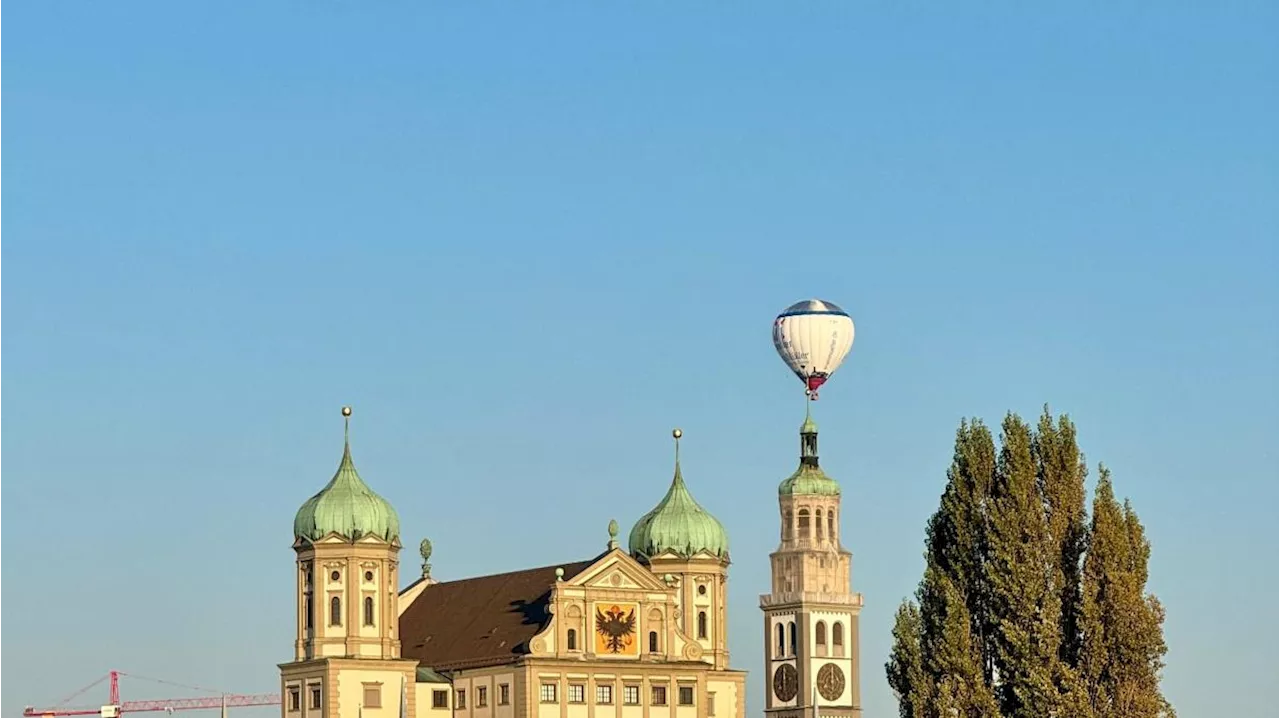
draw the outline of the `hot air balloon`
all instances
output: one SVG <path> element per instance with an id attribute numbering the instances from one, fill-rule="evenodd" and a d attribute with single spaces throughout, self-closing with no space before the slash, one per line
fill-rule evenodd
<path id="1" fill-rule="evenodd" d="M 775 318 L 773 325 L 773 339 L 776 350 L 787 365 L 805 385 L 805 391 L 810 400 L 817 400 L 817 391 L 838 368 L 851 349 L 855 333 L 854 323 L 846 312 L 831 302 L 815 299 L 796 302 Z"/>

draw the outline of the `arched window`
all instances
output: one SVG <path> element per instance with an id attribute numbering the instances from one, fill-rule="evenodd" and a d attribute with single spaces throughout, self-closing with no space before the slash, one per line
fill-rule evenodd
<path id="1" fill-rule="evenodd" d="M 776 657 L 780 658 L 786 656 L 786 649 L 785 628 L 783 624 L 779 623 L 777 626 L 777 652 Z"/>
<path id="2" fill-rule="evenodd" d="M 697 618 L 697 631 L 699 639 L 705 639 L 708 637 L 707 616 L 706 611 L 699 611 Z"/>
<path id="3" fill-rule="evenodd" d="M 374 599 L 370 595 L 364 598 L 363 603 L 364 625 L 367 626 L 374 626 Z"/>
<path id="4" fill-rule="evenodd" d="M 305 614 L 305 626 L 307 630 L 312 630 L 314 627 L 314 620 L 313 601 L 312 596 L 307 595 L 305 599 L 305 604 L 304 608 Z"/>
<path id="5" fill-rule="evenodd" d="M 833 624 L 832 631 L 832 642 L 834 646 L 843 646 L 844 642 L 844 634 L 843 625 L 840 621 Z"/>
<path id="6" fill-rule="evenodd" d="M 567 650 L 577 650 L 577 630 L 570 628 L 567 632 L 566 644 Z"/>
<path id="7" fill-rule="evenodd" d="M 659 653 L 659 639 L 657 631 L 651 631 L 649 634 L 649 653 Z"/>
<path id="8" fill-rule="evenodd" d="M 823 538 L 823 513 L 821 509 L 817 509 L 815 513 L 815 529 L 816 537 L 820 539 Z"/>
<path id="9" fill-rule="evenodd" d="M 338 626 L 342 625 L 342 621 L 341 600 L 339 596 L 333 596 L 330 601 L 330 618 L 329 623 L 333 626 Z"/>
<path id="10" fill-rule="evenodd" d="M 834 541 L 836 539 L 835 518 L 834 511 L 830 511 L 827 516 L 828 532 L 828 538 Z"/>
<path id="11" fill-rule="evenodd" d="M 799 517 L 798 525 L 799 531 L 799 537 L 802 539 L 806 539 L 810 538 L 810 513 L 808 509 L 803 508 L 799 510 L 798 518 Z"/>
<path id="12" fill-rule="evenodd" d="M 794 514 L 789 508 L 784 514 L 783 531 L 783 540 L 791 540 L 793 536 L 793 530 Z"/>
<path id="13" fill-rule="evenodd" d="M 790 655 L 797 655 L 797 649 L 798 645 L 796 627 L 795 621 L 789 623 L 789 641 Z"/>
<path id="14" fill-rule="evenodd" d="M 815 643 L 819 646 L 825 646 L 827 642 L 827 628 L 825 622 L 820 621 L 816 624 L 815 635 Z"/>

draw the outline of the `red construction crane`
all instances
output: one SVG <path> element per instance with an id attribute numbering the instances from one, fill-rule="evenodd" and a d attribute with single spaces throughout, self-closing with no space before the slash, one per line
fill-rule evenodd
<path id="1" fill-rule="evenodd" d="M 70 695 L 54 707 L 48 708 L 25 707 L 23 715 L 29 718 L 39 718 L 59 716 L 80 716 L 97 715 L 103 718 L 117 718 L 123 713 L 191 710 L 278 705 L 282 702 L 279 694 L 262 694 L 254 695 L 228 694 L 208 689 L 139 676 L 111 670 L 107 675 Z M 197 698 L 165 699 L 120 702 L 119 677 L 124 675 L 135 678 L 193 690 L 219 694 L 211 697 Z M 109 680 L 109 692 L 108 703 L 98 708 L 76 708 L 67 705 L 70 701 L 105 680 Z"/>

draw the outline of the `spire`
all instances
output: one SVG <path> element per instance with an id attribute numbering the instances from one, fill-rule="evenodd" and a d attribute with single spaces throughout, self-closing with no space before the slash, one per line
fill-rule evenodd
<path id="1" fill-rule="evenodd" d="M 806 414 L 805 419 L 800 429 L 801 441 L 801 461 L 802 465 L 818 467 L 818 428 L 811 415 L 810 402 L 806 401 Z"/>
<path id="2" fill-rule="evenodd" d="M 682 498 L 696 505 L 688 491 L 682 476 L 680 461 L 680 440 L 683 435 L 683 431 L 679 428 L 672 429 L 672 435 L 674 442 L 674 474 L 671 487 L 665 499 L 671 499 L 677 492 L 677 486 Z"/>

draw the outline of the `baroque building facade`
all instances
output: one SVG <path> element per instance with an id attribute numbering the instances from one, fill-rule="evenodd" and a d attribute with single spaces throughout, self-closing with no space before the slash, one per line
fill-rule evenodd
<path id="1" fill-rule="evenodd" d="M 840 543 L 841 486 L 821 469 L 818 459 L 818 427 L 808 414 L 800 429 L 801 449 L 799 468 L 778 486 L 780 544 L 771 555 L 771 592 L 760 597 L 760 607 L 764 614 L 765 713 L 768 718 L 802 718 L 816 715 L 861 718 L 859 647 L 859 615 L 863 604 L 862 595 L 851 590 L 851 553 Z"/>
<path id="2" fill-rule="evenodd" d="M 668 492 L 631 530 L 626 548 L 617 541 L 618 525 L 610 521 L 608 545 L 592 558 L 487 576 L 440 582 L 430 575 L 430 542 L 421 542 L 422 576 L 400 591 L 400 525 L 395 508 L 365 484 L 355 468 L 348 439 L 336 473 L 324 488 L 301 505 L 294 522 L 296 633 L 293 661 L 281 664 L 282 718 L 739 718 L 745 718 L 745 672 L 730 668 L 726 629 L 729 544 L 723 525 L 694 500 L 680 470 L 678 429 L 675 470 Z"/>

